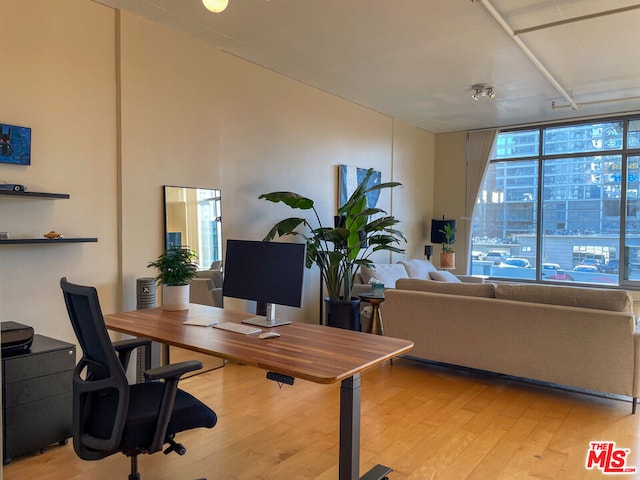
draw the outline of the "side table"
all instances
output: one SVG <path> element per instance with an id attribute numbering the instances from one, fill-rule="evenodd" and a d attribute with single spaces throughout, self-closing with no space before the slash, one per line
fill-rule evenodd
<path id="1" fill-rule="evenodd" d="M 380 335 L 384 335 L 384 331 L 379 307 L 381 303 L 385 301 L 384 295 L 362 294 L 358 296 L 362 301 L 370 303 L 372 306 L 372 319 L 371 323 L 368 334 L 369 333 Z"/>

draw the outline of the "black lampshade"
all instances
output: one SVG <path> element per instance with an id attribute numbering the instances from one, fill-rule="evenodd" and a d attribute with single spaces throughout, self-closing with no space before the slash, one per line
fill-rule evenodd
<path id="1" fill-rule="evenodd" d="M 442 232 L 447 224 L 451 226 L 452 229 L 455 229 L 456 223 L 455 219 L 446 219 L 433 219 L 431 223 L 431 242 L 435 244 L 439 244 L 446 243 L 446 238 L 444 233 Z M 449 242 L 453 243 L 455 239 L 455 233 Z"/>

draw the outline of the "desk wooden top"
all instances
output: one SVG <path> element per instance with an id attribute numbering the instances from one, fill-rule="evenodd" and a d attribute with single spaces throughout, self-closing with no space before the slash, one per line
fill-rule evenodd
<path id="1" fill-rule="evenodd" d="M 188 311 L 164 311 L 161 307 L 104 315 L 107 329 L 140 337 L 146 337 L 159 342 L 231 360 L 318 383 L 331 383 L 342 380 L 393 357 L 408 352 L 414 345 L 409 341 L 331 327 L 301 323 L 296 323 L 267 329 L 279 332 L 281 337 L 262 340 L 256 334 L 246 335 L 210 327 L 182 325 L 187 319 L 208 319 L 220 322 L 232 321 L 239 322 L 254 315 L 191 303 Z"/>

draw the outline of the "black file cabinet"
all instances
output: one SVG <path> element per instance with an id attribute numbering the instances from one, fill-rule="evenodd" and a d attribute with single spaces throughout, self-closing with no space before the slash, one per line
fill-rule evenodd
<path id="1" fill-rule="evenodd" d="M 75 365 L 76 353 L 75 345 L 44 336 L 35 334 L 31 349 L 27 352 L 2 358 L 2 404 L 3 434 L 3 464 L 9 463 L 12 457 L 38 450 L 57 442 L 63 445 L 72 434 L 72 376 Z"/>

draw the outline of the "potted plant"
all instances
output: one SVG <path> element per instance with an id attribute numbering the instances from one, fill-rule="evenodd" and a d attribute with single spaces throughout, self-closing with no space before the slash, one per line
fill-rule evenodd
<path id="1" fill-rule="evenodd" d="M 386 213 L 383 209 L 367 206 L 367 196 L 370 192 L 400 186 L 399 182 L 388 182 L 368 186 L 369 180 L 374 171 L 370 168 L 351 196 L 343 206 L 339 208 L 332 227 L 323 226 L 312 200 L 293 192 L 276 192 L 260 195 L 259 199 L 263 199 L 276 203 L 281 202 L 294 209 L 313 210 L 317 226 L 313 226 L 306 218 L 290 217 L 275 224 L 263 240 L 270 241 L 279 236 L 298 235 L 305 239 L 307 249 L 306 266 L 310 269 L 314 264 L 319 267 L 323 283 L 326 287 L 328 296 L 326 300 L 328 325 L 359 329 L 359 299 L 352 298 L 352 292 L 355 276 L 361 266 L 374 263 L 368 259 L 372 253 L 382 250 L 403 253 L 404 249 L 398 246 L 401 240 L 406 241 L 405 235 L 393 227 L 400 221 Z M 332 313 L 338 304 L 346 304 L 351 316 L 348 322 L 338 321 Z"/>
<path id="2" fill-rule="evenodd" d="M 456 227 L 450 223 L 445 223 L 443 227 L 440 231 L 444 236 L 445 240 L 442 244 L 440 259 L 441 268 L 446 269 L 451 269 L 455 268 L 455 253 L 452 246 L 455 242 Z"/>
<path id="3" fill-rule="evenodd" d="M 168 249 L 161 254 L 154 262 L 150 262 L 147 267 L 152 267 L 158 269 L 158 274 L 155 278 L 158 285 L 163 284 L 163 309 L 172 311 L 188 309 L 189 301 L 189 281 L 197 275 L 198 269 L 198 265 L 194 262 L 197 258 L 197 254 L 187 246 L 176 246 Z"/>

